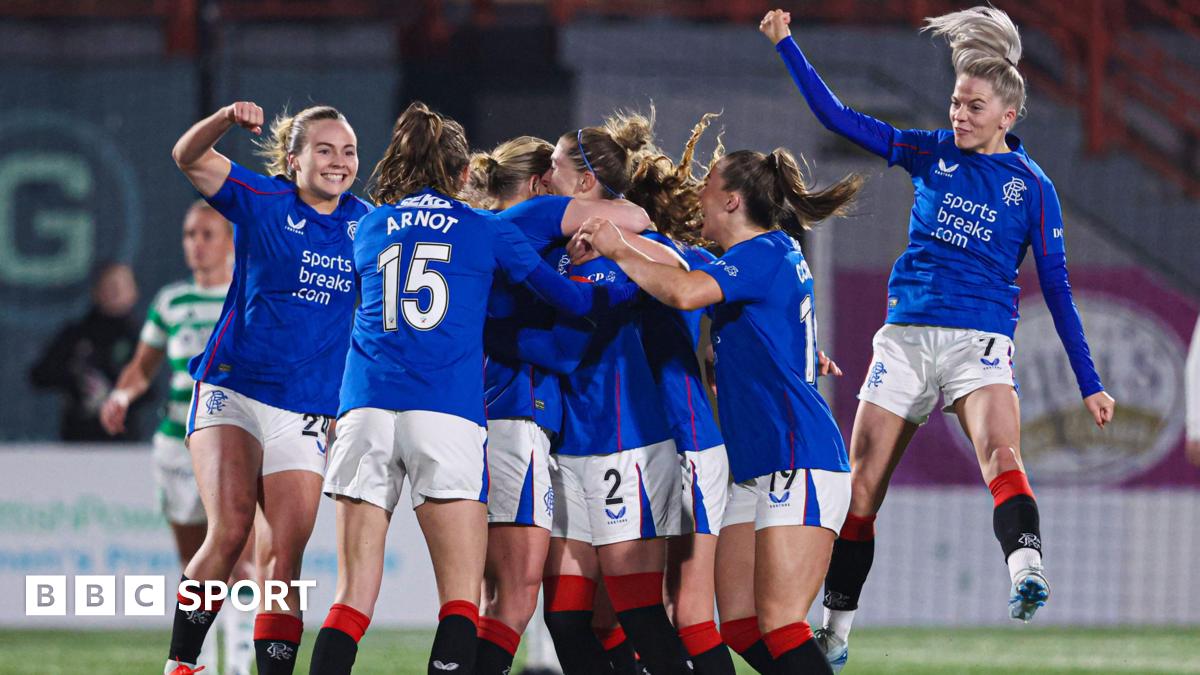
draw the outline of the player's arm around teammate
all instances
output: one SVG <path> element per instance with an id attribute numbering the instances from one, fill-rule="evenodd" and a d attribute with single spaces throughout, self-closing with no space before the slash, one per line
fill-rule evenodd
<path id="1" fill-rule="evenodd" d="M 576 237 L 618 263 L 644 290 L 666 304 L 683 310 L 715 305 L 714 340 L 720 384 L 718 404 L 735 484 L 718 544 L 717 595 L 727 641 L 762 672 L 828 672 L 828 667 L 804 619 L 821 583 L 833 543 L 849 502 L 849 468 L 839 431 L 815 386 L 818 368 L 812 276 L 796 241 L 788 234 L 843 211 L 862 183 L 857 177 L 848 177 L 819 193 L 809 191 L 792 155 L 780 148 L 769 155 L 747 151 L 734 152 L 715 163 L 701 194 L 705 237 L 716 241 L 726 252 L 718 262 L 687 272 L 655 264 L 634 253 L 612 225 L 591 222 Z M 752 603 L 747 602 L 746 566 L 753 568 Z M 767 652 L 756 646 L 760 634 Z"/>
<path id="2" fill-rule="evenodd" d="M 926 29 L 949 39 L 956 76 L 947 130 L 902 130 L 846 107 L 831 93 L 790 36 L 790 14 L 777 9 L 766 14 L 759 28 L 779 52 L 810 108 L 824 126 L 911 173 L 917 196 L 909 228 L 911 243 L 895 264 L 889 284 L 888 321 L 875 337 L 873 363 L 863 387 L 852 433 L 853 496 L 849 518 L 836 547 L 826 586 L 826 628 L 820 633 L 831 659 L 844 662 L 850 626 L 874 553 L 874 521 L 895 467 L 919 425 L 928 418 L 941 391 L 975 447 L 981 472 L 994 497 L 994 529 L 1007 561 L 1012 582 L 1009 616 L 1028 621 L 1050 594 L 1043 572 L 1038 510 L 1020 458 L 1019 409 L 1012 371 L 1013 337 L 1017 316 L 1016 272 L 1027 248 L 1032 246 L 1042 292 L 1078 382 L 1084 406 L 1102 429 L 1112 419 L 1114 401 L 1104 390 L 1093 364 L 1067 278 L 1060 207 L 1052 184 L 1011 131 L 1024 110 L 1025 82 L 1017 67 L 1022 51 L 1017 28 L 1003 11 L 982 6 L 926 20 Z M 939 215 L 968 226 L 967 234 L 940 226 Z"/>
<path id="3" fill-rule="evenodd" d="M 354 301 L 354 280 L 345 274 L 350 252 L 348 230 L 369 208 L 347 193 L 358 170 L 356 137 L 343 115 L 333 108 L 318 106 L 275 119 L 269 139 L 260 144 L 272 178 L 236 165 L 213 148 L 216 142 L 235 125 L 256 133 L 263 129 L 263 110 L 249 101 L 225 106 L 189 129 L 178 141 L 172 154 L 179 168 L 207 200 L 235 225 L 236 278 L 204 355 L 192 360 L 191 373 L 197 382 L 188 419 L 189 449 L 208 520 L 206 539 L 184 572 L 187 579 L 201 581 L 227 578 L 253 527 L 259 581 L 291 582 L 299 577 L 302 555 L 315 520 L 323 471 L 327 420 L 337 409 L 337 385 L 346 353 L 340 331 L 348 327 Z M 290 588 L 283 605 L 264 605 L 256 620 L 254 637 L 260 674 L 291 673 L 302 630 L 297 590 Z M 187 673 L 218 604 L 190 613 L 177 609 L 170 656 L 180 673 Z M 304 281 L 319 275 L 329 283 L 320 291 Z M 307 364 L 301 378 L 292 370 L 296 362 Z"/>

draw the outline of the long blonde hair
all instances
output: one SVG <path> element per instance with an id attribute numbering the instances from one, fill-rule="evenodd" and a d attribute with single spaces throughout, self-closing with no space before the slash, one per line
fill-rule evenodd
<path id="1" fill-rule="evenodd" d="M 288 160 L 289 156 L 300 153 L 306 144 L 309 125 L 313 122 L 323 120 L 338 120 L 349 124 L 345 116 L 332 106 L 314 106 L 304 109 L 290 116 L 286 109 L 273 119 L 267 137 L 253 141 L 257 147 L 255 154 L 264 159 L 265 168 L 269 174 L 283 176 L 290 180 L 295 180 L 295 173 Z"/>
<path id="2" fill-rule="evenodd" d="M 1017 67 L 1022 55 L 1021 39 L 1017 27 L 1004 11 L 988 6 L 977 6 L 972 8 L 925 19 L 925 25 L 921 30 L 946 39 L 951 49 L 951 59 L 956 75 L 966 75 L 988 81 L 1002 100 L 1016 109 L 1018 118 L 1025 114 L 1026 82 Z"/>

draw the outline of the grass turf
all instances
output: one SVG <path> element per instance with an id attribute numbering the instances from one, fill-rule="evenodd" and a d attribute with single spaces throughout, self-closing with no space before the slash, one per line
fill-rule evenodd
<path id="1" fill-rule="evenodd" d="M 1023 628 L 918 629 L 902 628 L 856 630 L 851 646 L 851 658 L 845 671 L 847 675 L 879 673 L 1008 675 L 1015 672 L 1067 674 L 1094 673 L 1200 673 L 1200 628 Z M 0 630 L 0 675 L 129 675 L 138 674 L 157 675 L 161 670 L 169 637 L 164 631 L 92 631 Z M 359 674 L 419 675 L 424 672 L 432 630 L 371 630 L 364 639 L 354 671 Z M 296 674 L 306 674 L 313 635 L 303 643 Z M 753 672 L 736 658 L 740 674 Z"/>

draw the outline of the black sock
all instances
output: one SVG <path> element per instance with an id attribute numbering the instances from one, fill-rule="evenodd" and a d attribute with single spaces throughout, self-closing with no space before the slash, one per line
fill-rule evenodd
<path id="1" fill-rule="evenodd" d="M 291 675 L 294 670 L 303 628 L 302 620 L 298 617 L 285 614 L 260 612 L 255 618 L 254 641 L 257 667 L 259 675 Z"/>
<path id="2" fill-rule="evenodd" d="M 509 675 L 515 657 L 502 647 L 487 639 L 479 638 L 477 644 L 474 675 Z"/>
<path id="3" fill-rule="evenodd" d="M 187 611 L 180 609 L 178 599 L 174 614 L 172 634 L 168 659 L 195 665 L 201 651 L 207 633 L 213 624 L 220 607 L 219 601 L 212 611 L 203 611 L 203 605 L 195 610 Z M 203 598 L 203 584 L 195 593 Z M 189 579 L 185 576 L 181 576 L 181 584 Z"/>
<path id="4" fill-rule="evenodd" d="M 814 638 L 810 638 L 805 642 L 778 657 L 774 662 L 774 672 L 780 675 L 832 675 L 833 671 L 824 654 Z"/>
<path id="5" fill-rule="evenodd" d="M 475 656 L 477 648 L 477 625 L 462 614 L 447 614 L 440 620 L 435 634 L 427 671 L 429 675 L 444 675 L 448 670 L 453 670 L 460 674 L 474 672 Z"/>
<path id="6" fill-rule="evenodd" d="M 569 611 L 548 611 L 544 613 L 545 622 L 552 639 L 564 675 L 602 675 L 612 672 L 608 666 L 608 658 L 592 628 L 593 611 L 573 610 Z"/>
<path id="7" fill-rule="evenodd" d="M 773 662 L 774 661 L 764 640 L 760 638 L 747 649 L 739 654 L 756 672 L 765 675 L 772 672 Z"/>
<path id="8" fill-rule="evenodd" d="M 722 643 L 713 648 L 698 655 L 688 657 L 692 664 L 692 671 L 698 675 L 735 675 L 735 669 L 730 652 L 726 645 Z"/>
<path id="9" fill-rule="evenodd" d="M 273 639 L 269 640 L 255 640 L 256 663 L 259 675 L 291 675 L 294 670 L 299 643 L 286 640 Z"/>
<path id="10" fill-rule="evenodd" d="M 618 619 L 632 645 L 649 671 L 655 675 L 670 675 L 690 673 L 683 656 L 684 650 L 677 632 L 667 615 L 664 605 L 658 604 L 616 612 Z"/>
<path id="11" fill-rule="evenodd" d="M 641 669 L 637 661 L 636 654 L 632 645 L 627 638 L 617 645 L 605 651 L 612 668 L 612 672 L 616 675 L 641 675 Z"/>
<path id="12" fill-rule="evenodd" d="M 993 520 L 994 533 L 1001 545 L 1006 560 L 1018 548 L 1030 548 L 1041 552 L 1040 523 L 1039 514 L 1036 502 L 1033 497 L 1023 494 L 1016 494 L 994 507 Z"/>
<path id="13" fill-rule="evenodd" d="M 358 644 L 351 636 L 340 630 L 329 627 L 323 627 L 319 632 L 315 642 L 309 671 L 310 675 L 348 675 L 351 671 L 356 658 Z"/>
<path id="14" fill-rule="evenodd" d="M 858 608 L 861 591 L 872 565 L 874 555 L 875 543 L 874 539 L 863 541 L 850 540 L 838 537 L 834 544 L 831 560 L 825 580 L 824 606 L 832 610 L 854 610 Z"/>

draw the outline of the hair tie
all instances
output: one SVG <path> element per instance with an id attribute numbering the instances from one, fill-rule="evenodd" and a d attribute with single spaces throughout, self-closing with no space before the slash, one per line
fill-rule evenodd
<path id="1" fill-rule="evenodd" d="M 583 129 L 581 127 L 577 132 L 577 145 L 586 167 L 593 174 L 600 185 L 616 199 L 623 199 L 624 195 L 613 190 L 602 181 L 597 173 L 593 168 L 588 159 L 584 146 L 582 136 Z"/>
<path id="2" fill-rule="evenodd" d="M 1006 56 L 1002 58 L 1004 61 L 1014 68 L 1017 68 L 1017 64 Z"/>

